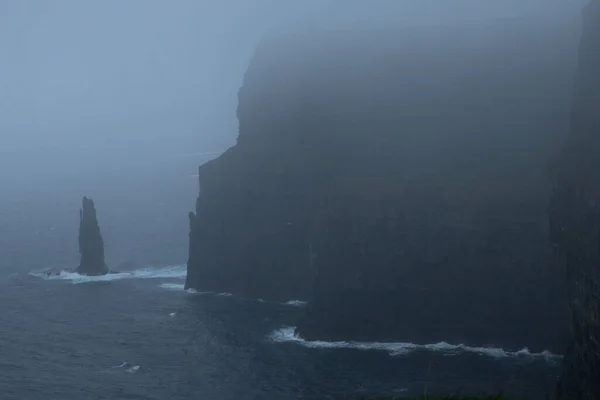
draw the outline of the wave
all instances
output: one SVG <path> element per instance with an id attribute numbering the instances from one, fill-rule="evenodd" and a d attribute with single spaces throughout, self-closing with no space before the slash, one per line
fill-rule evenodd
<path id="1" fill-rule="evenodd" d="M 133 373 L 137 372 L 140 368 L 140 365 L 135 365 L 125 362 L 124 362 L 121 364 L 116 366 L 110 367 L 113 369 L 121 369 L 125 368 L 125 372 L 129 373 Z"/>
<path id="2" fill-rule="evenodd" d="M 295 300 L 290 300 L 282 304 L 295 307 L 302 307 L 309 303 L 307 301 Z"/>
<path id="3" fill-rule="evenodd" d="M 176 283 L 163 283 L 159 284 L 160 288 L 173 291 L 184 291 L 191 294 L 206 295 L 211 295 L 215 296 L 226 297 L 233 296 L 233 294 L 225 292 L 221 293 L 218 293 L 206 291 L 198 291 L 192 288 L 186 290 L 184 284 Z"/>
<path id="4" fill-rule="evenodd" d="M 290 300 L 286 302 L 270 302 L 261 298 L 256 299 L 249 299 L 256 301 L 260 303 L 272 303 L 279 304 L 296 307 L 300 307 L 304 306 L 309 302 L 298 300 Z M 224 292 L 198 291 L 195 289 L 188 289 L 187 292 L 193 294 L 206 295 L 210 295 L 220 297 L 238 297 L 233 294 L 228 292 Z M 185 291 L 185 285 L 177 283 L 161 283 L 158 287 L 168 290 L 181 291 Z"/>
<path id="5" fill-rule="evenodd" d="M 507 351 L 500 348 L 474 347 L 463 345 L 464 344 L 455 345 L 444 342 L 422 345 L 410 343 L 394 342 L 389 343 L 373 342 L 337 341 L 332 342 L 322 341 L 307 341 L 295 333 L 295 327 L 284 327 L 273 332 L 267 338 L 273 342 L 280 343 L 295 343 L 310 348 L 349 349 L 386 351 L 392 356 L 401 356 L 419 350 L 425 350 L 444 353 L 446 355 L 455 355 L 463 353 L 475 353 L 496 358 L 517 357 L 537 359 L 543 359 L 549 361 L 556 361 L 562 359 L 562 355 L 557 355 L 547 351 L 536 353 L 530 352 L 527 348 L 514 352 Z"/>
<path id="6" fill-rule="evenodd" d="M 114 273 L 100 276 L 91 276 L 81 275 L 77 273 L 63 270 L 58 274 L 49 276 L 43 271 L 32 272 L 29 274 L 47 280 L 67 280 L 74 284 L 97 282 L 102 282 L 126 279 L 155 279 L 159 278 L 178 279 L 184 279 L 187 275 L 187 271 L 185 265 L 174 265 L 176 266 L 154 267 L 143 268 L 131 271 Z"/>
<path id="7" fill-rule="evenodd" d="M 159 286 L 164 289 L 170 290 L 174 290 L 181 291 L 185 290 L 185 286 L 184 284 L 174 283 L 161 283 Z"/>

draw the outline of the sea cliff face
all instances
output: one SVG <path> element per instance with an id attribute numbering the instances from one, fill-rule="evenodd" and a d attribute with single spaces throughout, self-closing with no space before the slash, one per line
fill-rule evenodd
<path id="1" fill-rule="evenodd" d="M 563 150 L 552 164 L 554 183 L 552 199 L 548 212 L 551 226 L 551 239 L 560 258 L 561 264 L 565 269 L 568 286 L 568 301 L 571 317 L 571 329 L 570 344 L 565 355 L 563 372 L 559 384 L 559 398 L 576 400 L 591 399 L 600 399 L 600 1 L 594 0 L 583 10 L 583 32 L 579 49 L 579 64 L 571 117 L 571 131 Z"/>
<path id="2" fill-rule="evenodd" d="M 310 339 L 411 341 L 416 343 L 447 342 L 562 351 L 567 323 L 560 272 L 549 242 L 546 209 L 552 185 L 544 168 L 549 157 L 558 149 L 567 130 L 578 32 L 574 25 L 550 26 L 522 20 L 459 28 L 426 27 L 374 32 L 333 32 L 265 39 L 250 64 L 239 94 L 238 117 L 240 124 L 237 145 L 199 169 L 200 192 L 195 213 L 190 214 L 190 246 L 187 287 L 201 290 L 224 291 L 267 299 L 311 299 L 297 332 Z"/>
<path id="3" fill-rule="evenodd" d="M 278 153 L 259 148 L 253 149 L 240 144 L 215 160 L 202 166 L 199 171 L 201 188 L 195 213 L 190 213 L 190 249 L 186 287 L 219 292 L 230 292 L 249 297 L 283 301 L 293 299 L 304 299 L 308 297 L 310 283 L 310 274 L 308 268 L 308 243 L 305 207 L 300 178 L 295 180 L 276 168 L 281 163 Z"/>

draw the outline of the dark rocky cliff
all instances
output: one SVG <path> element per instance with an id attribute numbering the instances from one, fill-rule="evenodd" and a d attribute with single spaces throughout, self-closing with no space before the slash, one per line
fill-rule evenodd
<path id="1" fill-rule="evenodd" d="M 103 275 L 109 272 L 108 268 L 105 262 L 104 251 L 104 244 L 97 218 L 95 206 L 93 200 L 84 197 L 82 201 L 82 207 L 80 210 L 79 248 L 81 256 L 81 262 L 77 269 L 78 273 L 84 275 Z"/>
<path id="2" fill-rule="evenodd" d="M 568 297 L 571 314 L 571 342 L 564 359 L 564 368 L 559 384 L 559 398 L 574 400 L 600 399 L 600 1 L 594 0 L 583 10 L 583 33 L 579 49 L 579 65 L 571 117 L 571 131 L 563 150 L 552 164 L 552 171 L 555 182 L 549 214 L 551 228 L 551 241 L 555 245 L 566 274 L 568 285 Z"/>
<path id="3" fill-rule="evenodd" d="M 275 299 L 307 298 L 311 301 L 297 329 L 306 338 L 411 341 L 418 343 L 439 341 L 561 351 L 567 316 L 559 270 L 547 239 L 548 230 L 545 212 L 551 187 L 545 171 L 546 160 L 559 148 L 567 128 L 578 29 L 571 25 L 550 26 L 530 21 L 508 21 L 497 24 L 459 28 L 409 28 L 397 31 L 320 33 L 312 35 L 273 38 L 262 43 L 252 60 L 239 93 L 238 119 L 240 123 L 238 144 L 218 158 L 200 167 L 200 192 L 195 213 L 190 215 L 190 249 L 187 286 L 203 290 L 236 292 L 248 296 Z"/>

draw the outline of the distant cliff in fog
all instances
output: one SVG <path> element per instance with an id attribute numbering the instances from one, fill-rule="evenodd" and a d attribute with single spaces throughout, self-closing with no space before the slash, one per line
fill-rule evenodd
<path id="1" fill-rule="evenodd" d="M 195 212 L 190 215 L 190 246 L 187 287 L 277 300 L 310 299 L 306 312 L 298 327 L 299 333 L 310 339 L 410 341 L 420 343 L 440 341 L 519 348 L 563 350 L 567 320 L 561 276 L 550 246 L 545 212 L 551 187 L 545 168 L 547 160 L 561 145 L 569 124 L 569 110 L 578 34 L 575 24 L 556 25 L 521 19 L 492 24 L 457 28 L 419 27 L 394 30 L 324 32 L 268 38 L 258 47 L 240 88 L 237 114 L 240 125 L 237 145 L 199 169 L 200 192 Z"/>

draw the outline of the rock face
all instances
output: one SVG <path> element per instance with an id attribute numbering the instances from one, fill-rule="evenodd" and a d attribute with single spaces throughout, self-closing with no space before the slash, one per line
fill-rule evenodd
<path id="1" fill-rule="evenodd" d="M 568 322 L 562 278 L 549 241 L 546 211 L 551 185 L 544 166 L 561 145 L 568 125 L 578 30 L 575 25 L 551 25 L 525 20 L 459 28 L 424 27 L 393 31 L 363 32 L 334 32 L 272 38 L 261 43 L 246 73 L 238 99 L 239 138 L 236 146 L 199 169 L 200 192 L 195 213 L 190 213 L 190 246 L 187 287 L 277 300 L 310 299 L 305 315 L 298 324 L 298 332 L 308 339 L 409 341 L 417 343 L 450 342 L 563 352 Z"/>
<path id="2" fill-rule="evenodd" d="M 109 270 L 105 262 L 104 251 L 104 244 L 98 223 L 95 206 L 93 200 L 83 197 L 82 206 L 80 210 L 79 249 L 81 256 L 81 262 L 77 269 L 78 273 L 84 275 L 102 275 L 107 274 Z"/>
<path id="3" fill-rule="evenodd" d="M 600 1 L 594 0 L 584 9 L 583 18 L 584 22 L 579 54 L 579 65 L 571 118 L 571 131 L 564 148 L 552 165 L 552 171 L 555 182 L 549 213 L 551 228 L 551 237 L 566 273 L 568 285 L 568 297 L 571 314 L 571 341 L 564 359 L 564 368 L 559 384 L 559 398 L 574 400 L 600 399 Z"/>

